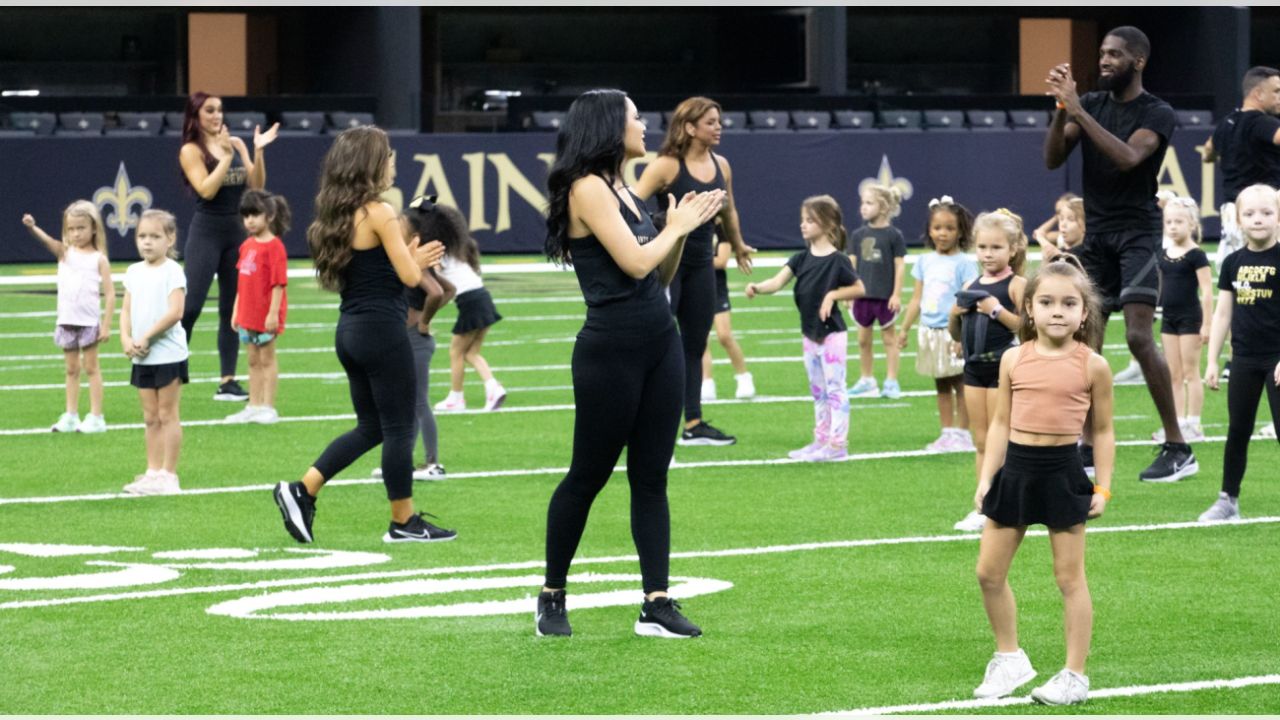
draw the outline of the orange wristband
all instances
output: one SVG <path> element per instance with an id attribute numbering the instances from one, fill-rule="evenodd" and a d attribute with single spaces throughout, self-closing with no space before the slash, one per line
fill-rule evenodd
<path id="1" fill-rule="evenodd" d="M 1060 101 L 1055 101 L 1055 107 L 1060 110 L 1064 110 L 1065 109 L 1065 105 Z"/>
<path id="2" fill-rule="evenodd" d="M 1093 485 L 1093 494 L 1097 494 L 1103 496 L 1105 500 L 1110 501 L 1112 498 L 1112 493 L 1107 489 L 1099 485 Z"/>

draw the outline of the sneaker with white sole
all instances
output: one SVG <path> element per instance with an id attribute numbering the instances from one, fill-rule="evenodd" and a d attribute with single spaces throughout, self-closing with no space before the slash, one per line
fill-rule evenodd
<path id="1" fill-rule="evenodd" d="M 681 614 L 679 602 L 666 596 L 643 602 L 640 615 L 634 626 L 635 633 L 642 636 L 672 639 L 683 639 L 702 636 L 701 628 L 691 622 Z"/>
<path id="2" fill-rule="evenodd" d="M 970 431 L 961 429 L 952 432 L 951 448 L 956 451 L 968 452 L 972 452 L 976 451 Z"/>
<path id="3" fill-rule="evenodd" d="M 258 413 L 260 407 L 253 405 L 246 405 L 243 409 L 224 418 L 223 422 L 230 424 L 243 424 L 251 422 L 253 417 Z"/>
<path id="4" fill-rule="evenodd" d="M 444 467 L 437 463 L 426 463 L 415 468 L 412 474 L 413 480 L 426 481 L 433 481 L 444 480 L 446 477 L 446 472 Z M 379 467 L 378 471 L 380 475 L 381 470 Z"/>
<path id="5" fill-rule="evenodd" d="M 1113 378 L 1113 384 L 1118 385 L 1137 385 L 1145 383 L 1145 377 L 1140 366 L 1136 362 L 1131 360 L 1130 364 L 1124 369 L 1116 373 Z"/>
<path id="6" fill-rule="evenodd" d="M 248 422 L 258 424 L 268 425 L 277 424 L 280 420 L 280 416 L 275 408 L 268 406 L 262 406 L 257 409 L 257 412 L 250 417 Z"/>
<path id="7" fill-rule="evenodd" d="M 810 454 L 821 448 L 822 444 L 816 441 L 796 450 L 789 451 L 788 455 L 792 460 L 807 461 Z"/>
<path id="8" fill-rule="evenodd" d="M 823 446 L 813 451 L 806 456 L 805 460 L 811 462 L 837 462 L 849 459 L 847 449 L 828 446 Z"/>
<path id="9" fill-rule="evenodd" d="M 899 399 L 902 395 L 902 391 L 899 382 L 895 379 L 886 379 L 881 390 L 880 397 L 888 399 Z"/>
<path id="10" fill-rule="evenodd" d="M 565 590 L 561 589 L 553 592 L 540 592 L 537 601 L 537 607 L 535 615 L 535 632 L 538 637 L 553 636 L 562 636 L 567 637 L 572 635 L 572 630 L 567 618 Z"/>
<path id="11" fill-rule="evenodd" d="M 432 409 L 436 412 L 448 412 L 466 410 L 466 404 L 464 396 L 460 393 L 457 394 L 450 392 L 448 396 L 436 404 Z"/>
<path id="12" fill-rule="evenodd" d="M 703 403 L 717 400 L 717 393 L 714 379 L 710 378 L 704 378 L 701 385 L 700 394 L 700 399 Z"/>
<path id="13" fill-rule="evenodd" d="M 72 433 L 78 430 L 80 423 L 78 414 L 69 412 L 64 412 L 59 418 L 57 422 L 50 428 L 52 432 Z"/>
<path id="14" fill-rule="evenodd" d="M 127 494 L 134 495 L 143 494 L 137 491 L 150 483 L 152 475 L 157 471 L 149 470 L 144 473 L 135 476 L 133 481 L 123 486 L 122 491 Z"/>
<path id="15" fill-rule="evenodd" d="M 298 542 L 305 543 L 313 542 L 312 527 L 316 510 L 316 499 L 311 496 L 302 482 L 279 482 L 273 490 L 273 498 L 282 515 L 285 528 Z"/>
<path id="16" fill-rule="evenodd" d="M 503 404 L 507 396 L 505 389 L 500 384 L 496 384 L 493 388 L 486 390 L 486 400 L 484 410 L 489 411 L 494 411 L 499 409 Z"/>
<path id="17" fill-rule="evenodd" d="M 247 402 L 249 398 L 248 394 L 235 379 L 220 384 L 212 399 L 219 401 Z"/>
<path id="18" fill-rule="evenodd" d="M 976 510 L 970 512 L 966 517 L 954 524 L 953 528 L 958 531 L 973 533 L 974 532 L 980 532 L 985 528 L 987 517 L 980 512 Z"/>
<path id="19" fill-rule="evenodd" d="M 1144 482 L 1171 483 L 1196 474 L 1199 468 L 1195 457 L 1190 446 L 1185 443 L 1179 444 L 1166 442 L 1161 445 L 1157 456 L 1150 466 L 1139 474 L 1139 479 Z"/>
<path id="20" fill-rule="evenodd" d="M 424 515 L 436 517 L 428 513 L 420 512 L 410 517 L 408 521 L 402 524 L 392 521 L 387 532 L 382 539 L 387 543 L 414 542 L 437 542 L 453 540 L 457 535 L 456 531 L 438 527 L 424 519 Z"/>
<path id="21" fill-rule="evenodd" d="M 1088 677 L 1064 668 L 1043 685 L 1034 689 L 1031 693 L 1031 698 L 1037 703 L 1049 705 L 1070 705 L 1084 703 L 1088 698 L 1089 681 Z"/>
<path id="22" fill-rule="evenodd" d="M 1269 423 L 1260 427 L 1253 436 L 1253 438 L 1260 439 L 1271 439 L 1273 440 L 1277 438 L 1276 427 L 1275 423 Z"/>
<path id="23" fill-rule="evenodd" d="M 944 430 L 936 440 L 926 445 L 925 450 L 929 452 L 937 453 L 950 452 L 952 446 L 951 433 Z"/>
<path id="24" fill-rule="evenodd" d="M 1218 500 L 1197 519 L 1201 522 L 1213 523 L 1222 522 L 1227 522 L 1240 519 L 1238 503 L 1238 498 L 1231 498 L 1226 492 L 1220 492 Z"/>
<path id="25" fill-rule="evenodd" d="M 96 434 L 106 432 L 107 426 L 104 417 L 100 415 L 88 414 L 78 427 L 78 432 L 85 434 Z"/>
<path id="26" fill-rule="evenodd" d="M 881 394 L 875 377 L 861 377 L 855 384 L 848 389 L 847 395 L 851 398 L 878 398 Z"/>
<path id="27" fill-rule="evenodd" d="M 682 430 L 681 436 L 678 440 L 678 444 L 684 446 L 726 446 L 736 443 L 736 437 L 727 435 L 704 420 L 691 428 Z"/>
<path id="28" fill-rule="evenodd" d="M 1024 651 L 1020 649 L 1013 653 L 994 653 L 986 668 L 983 682 L 973 691 L 973 695 L 978 698 L 990 699 L 1008 696 L 1020 687 L 1035 678 L 1037 674 Z"/>
<path id="29" fill-rule="evenodd" d="M 1201 425 L 1193 422 L 1189 422 L 1182 426 L 1183 437 L 1185 442 L 1201 442 L 1205 440 L 1206 436 Z"/>
<path id="30" fill-rule="evenodd" d="M 176 474 L 161 470 L 146 476 L 134 483 L 130 494 L 142 496 L 171 495 L 180 493 L 180 487 L 179 480 Z"/>
<path id="31" fill-rule="evenodd" d="M 735 375 L 736 384 L 735 399 L 750 399 L 755 397 L 756 393 L 752 373 L 746 372 L 739 375 Z"/>

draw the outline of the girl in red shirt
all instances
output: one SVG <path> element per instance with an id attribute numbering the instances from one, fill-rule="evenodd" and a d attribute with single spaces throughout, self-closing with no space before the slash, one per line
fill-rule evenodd
<path id="1" fill-rule="evenodd" d="M 248 346 L 250 390 L 247 408 L 226 418 L 226 422 L 274 424 L 280 419 L 274 405 L 279 375 L 274 341 L 284 330 L 287 307 L 287 253 L 280 237 L 290 228 L 291 210 L 283 197 L 263 190 L 248 190 L 241 197 L 240 212 L 248 237 L 241 246 L 237 266 L 239 278 L 232 323 L 242 343 Z"/>

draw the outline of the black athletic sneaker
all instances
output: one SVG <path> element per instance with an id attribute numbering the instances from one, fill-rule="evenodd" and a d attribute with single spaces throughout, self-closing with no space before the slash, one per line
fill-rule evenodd
<path id="1" fill-rule="evenodd" d="M 1095 468 L 1093 452 L 1093 446 L 1081 444 L 1079 447 L 1079 453 L 1086 475 L 1091 478 L 1095 478 Z"/>
<path id="2" fill-rule="evenodd" d="M 571 627 L 567 619 L 565 590 L 558 590 L 553 592 L 542 591 L 539 595 L 537 601 L 537 610 L 535 616 L 535 631 L 537 636 L 572 636 Z"/>
<path id="3" fill-rule="evenodd" d="M 1177 443 L 1165 442 L 1160 447 L 1159 453 L 1151 465 L 1138 476 L 1140 480 L 1146 482 L 1171 483 L 1198 473 L 1198 464 L 1190 446 L 1184 443 Z"/>
<path id="4" fill-rule="evenodd" d="M 308 543 L 313 542 L 312 529 L 315 513 L 315 498 L 308 493 L 302 482 L 279 482 L 273 491 L 274 499 L 283 516 L 285 529 L 300 543 Z"/>
<path id="5" fill-rule="evenodd" d="M 678 444 L 685 446 L 726 446 L 736 443 L 736 437 L 727 435 L 718 429 L 704 421 L 689 429 L 683 430 Z"/>
<path id="6" fill-rule="evenodd" d="M 701 629 L 692 623 L 679 612 L 680 604 L 669 597 L 659 597 L 651 601 L 644 601 L 640 615 L 634 626 L 635 634 L 643 636 L 677 639 L 699 637 L 702 633 Z"/>
<path id="7" fill-rule="evenodd" d="M 219 401 L 233 401 L 235 402 L 248 401 L 249 397 L 248 393 L 242 388 L 238 382 L 233 380 L 220 384 L 212 399 Z"/>
<path id="8" fill-rule="evenodd" d="M 420 512 L 411 517 L 406 523 L 402 524 L 391 521 L 388 532 L 383 536 L 383 541 L 388 543 L 401 542 L 431 542 L 448 541 L 454 539 L 457 535 L 456 531 L 438 527 L 424 519 L 423 514 L 435 518 L 428 513 Z"/>

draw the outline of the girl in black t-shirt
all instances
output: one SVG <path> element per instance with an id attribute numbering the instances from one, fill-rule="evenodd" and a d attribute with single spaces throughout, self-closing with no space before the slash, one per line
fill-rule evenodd
<path id="1" fill-rule="evenodd" d="M 847 457 L 849 406 L 846 390 L 847 328 L 837 301 L 857 299 L 866 293 L 848 256 L 843 251 L 847 235 L 838 203 L 829 194 L 807 198 L 802 205 L 800 229 L 808 249 L 794 254 L 774 277 L 760 283 L 749 283 L 746 287 L 746 297 L 751 300 L 758 294 L 772 294 L 786 286 L 794 276 L 797 282 L 793 298 L 800 312 L 805 364 L 815 405 L 814 441 L 809 445 L 789 454 L 793 459 L 816 462 L 842 460 Z"/>
<path id="2" fill-rule="evenodd" d="M 1241 192 L 1236 201 L 1239 223 L 1247 244 L 1224 260 L 1219 277 L 1219 297 L 1210 332 L 1209 355 L 1204 380 L 1213 391 L 1219 388 L 1219 369 L 1217 360 L 1229 328 L 1232 336 L 1232 369 L 1228 391 L 1229 424 L 1224 456 L 1222 488 L 1217 501 L 1198 518 L 1202 522 L 1219 522 L 1239 519 L 1238 497 L 1247 462 L 1247 452 L 1260 398 L 1265 388 L 1273 422 L 1280 423 L 1280 308 L 1280 250 L 1276 237 L 1280 213 L 1280 203 L 1275 190 L 1265 185 L 1253 185 Z"/>
<path id="3" fill-rule="evenodd" d="M 1199 211 L 1196 202 L 1189 198 L 1175 197 L 1167 201 L 1163 209 L 1163 228 L 1167 245 L 1158 257 L 1161 281 L 1160 304 L 1162 308 L 1161 338 L 1166 360 L 1170 369 L 1176 410 L 1184 438 L 1188 441 L 1204 440 L 1204 434 L 1200 424 L 1200 415 L 1203 404 L 1203 384 L 1198 370 L 1202 344 L 1208 340 L 1212 308 L 1212 279 L 1207 255 L 1197 246 L 1200 239 Z M 1164 432 L 1162 428 L 1152 436 L 1159 442 L 1164 442 Z"/>

